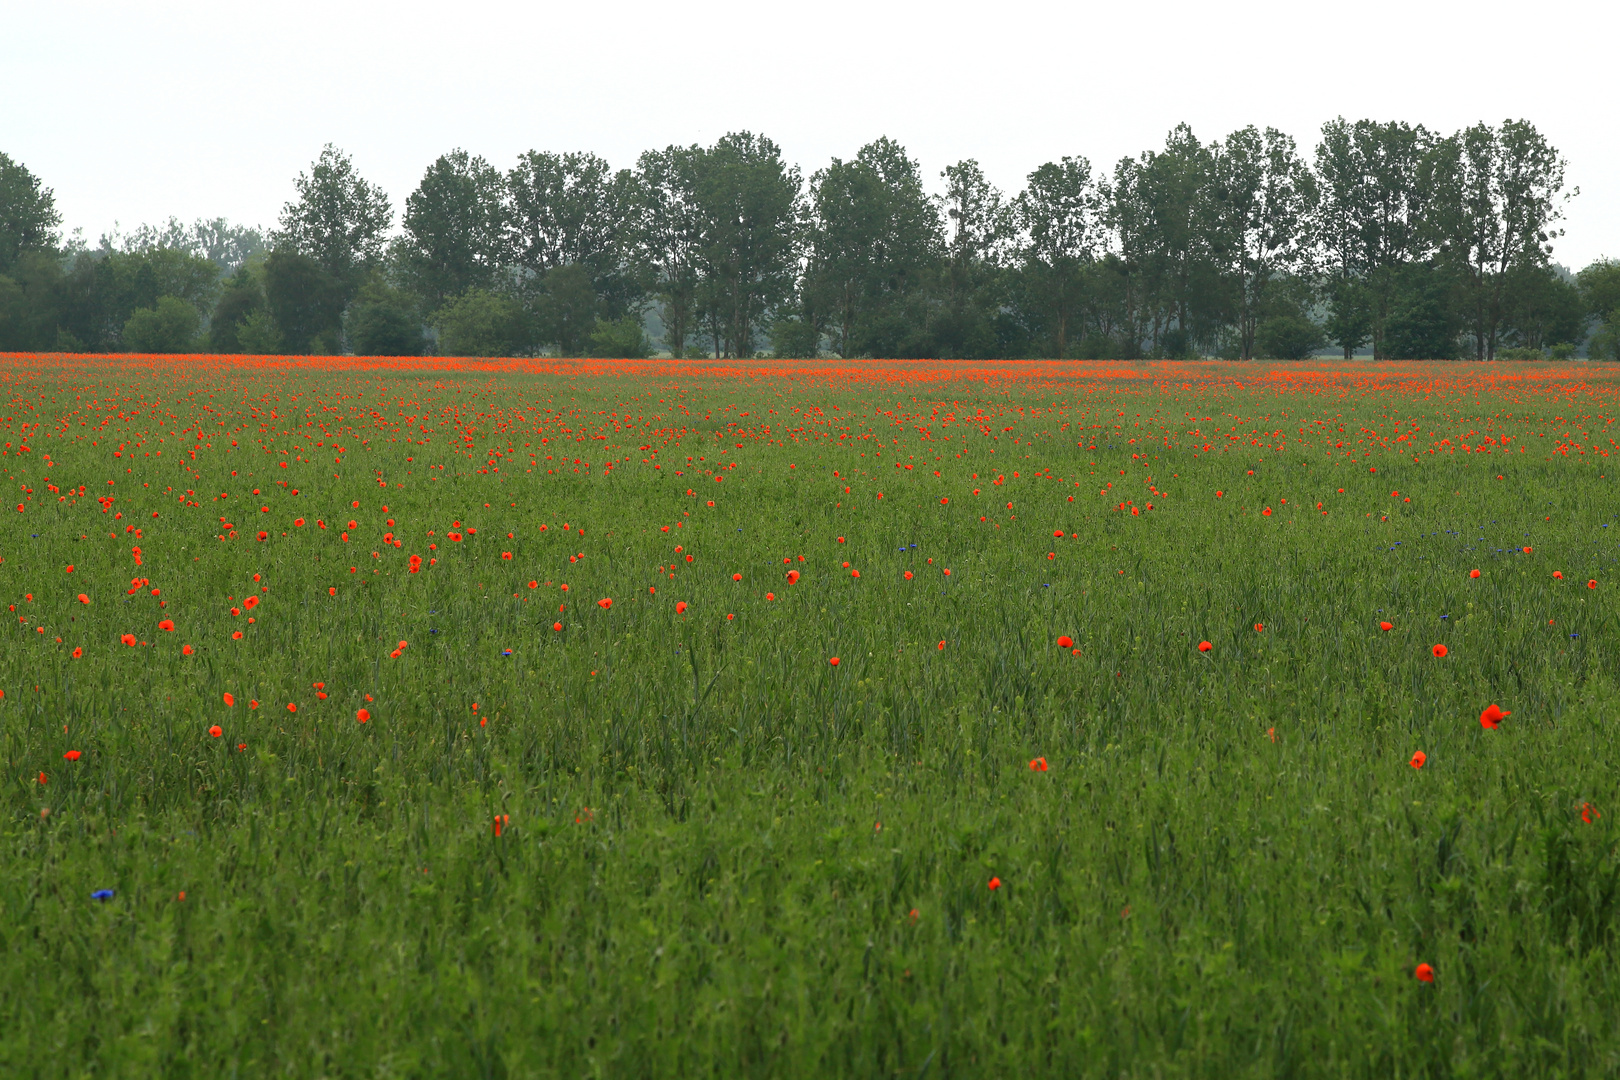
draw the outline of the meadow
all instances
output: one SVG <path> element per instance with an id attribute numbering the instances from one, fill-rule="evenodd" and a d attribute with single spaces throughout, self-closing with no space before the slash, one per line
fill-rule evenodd
<path id="1" fill-rule="evenodd" d="M 647 1076 L 1578 1077 L 1620 1073 L 1615 601 L 1620 515 L 1613 479 L 1619 373 L 1594 365 L 583 362 L 0 356 L 0 470 L 9 485 L 0 584 L 11 622 L 0 646 L 0 1073 L 8 1077 L 643 1077 Z"/>

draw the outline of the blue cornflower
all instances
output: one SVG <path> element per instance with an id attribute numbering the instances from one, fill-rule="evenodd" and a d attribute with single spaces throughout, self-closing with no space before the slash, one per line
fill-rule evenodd
<path id="1" fill-rule="evenodd" d="M 104 902 L 114 897 L 114 890 L 110 889 L 99 889 L 92 892 L 91 897 L 93 899 Z"/>

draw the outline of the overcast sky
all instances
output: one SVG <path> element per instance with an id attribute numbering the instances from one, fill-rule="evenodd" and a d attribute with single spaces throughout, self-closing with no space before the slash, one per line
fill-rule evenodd
<path id="1" fill-rule="evenodd" d="M 1478 121 L 1528 118 L 1566 155 L 1572 199 L 1555 259 L 1573 268 L 1620 251 L 1620 145 L 1614 60 L 1620 5 L 1368 0 L 1355 4 L 1158 0 L 1103 4 L 1014 1 L 975 4 L 832 0 L 796 5 L 692 0 L 686 3 L 357 3 L 341 0 L 251 5 L 163 2 L 104 4 L 8 0 L 0 11 L 0 147 L 53 187 L 67 228 L 82 228 L 89 242 L 114 225 L 221 216 L 246 224 L 272 225 L 296 175 L 331 141 L 389 193 L 397 211 L 436 155 L 459 146 L 507 169 L 521 150 L 591 150 L 624 167 L 644 148 L 709 141 L 733 129 L 767 133 L 806 174 L 884 134 L 907 146 L 933 184 L 944 165 L 973 156 L 1000 187 L 1015 192 L 1030 169 L 1064 155 L 1085 155 L 1099 168 L 1162 143 L 1171 126 L 1184 120 L 1205 140 L 1250 123 L 1289 131 L 1309 155 L 1327 118 L 1404 120 L 1447 132 Z"/>

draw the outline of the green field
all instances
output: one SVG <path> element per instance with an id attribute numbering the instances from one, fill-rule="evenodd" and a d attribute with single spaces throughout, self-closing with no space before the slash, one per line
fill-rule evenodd
<path id="1" fill-rule="evenodd" d="M 1357 365 L 1278 371 L 1231 363 L 690 369 L 529 364 L 70 360 L 0 357 L 8 527 L 0 537 L 0 578 L 13 621 L 0 646 L 0 747 L 5 783 L 0 890 L 0 1076 L 97 1077 L 1061 1076 L 1158 1077 L 1614 1076 L 1620 1069 L 1616 562 L 1620 516 L 1612 478 L 1618 377 L 1501 365 Z M 1479 718 L 1492 702 L 1512 714 L 1491 730 Z"/>

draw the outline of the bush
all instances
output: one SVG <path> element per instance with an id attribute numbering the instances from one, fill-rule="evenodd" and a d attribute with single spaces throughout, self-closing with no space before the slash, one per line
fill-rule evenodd
<path id="1" fill-rule="evenodd" d="M 1258 324 L 1255 334 L 1255 344 L 1258 355 L 1264 358 L 1287 360 L 1302 360 L 1310 357 L 1328 343 L 1322 328 L 1308 318 L 1294 315 L 1284 315 L 1270 318 Z"/>
<path id="2" fill-rule="evenodd" d="M 234 335 L 237 348 L 244 355 L 276 355 L 281 353 L 283 346 L 283 335 L 268 311 L 261 309 L 250 313 L 237 324 Z"/>
<path id="3" fill-rule="evenodd" d="M 446 355 L 471 356 L 511 356 L 527 351 L 528 329 L 524 311 L 514 299 L 485 290 L 472 289 L 445 304 L 436 315 L 435 322 L 440 334 L 440 351 Z"/>
<path id="4" fill-rule="evenodd" d="M 776 320 L 772 325 L 770 332 L 773 354 L 777 358 L 816 358 L 819 354 L 820 333 L 814 325 L 800 318 L 787 317 Z"/>
<path id="5" fill-rule="evenodd" d="M 588 342 L 587 355 L 596 358 L 645 358 L 651 351 L 640 320 L 633 315 L 614 320 L 598 320 Z"/>
<path id="6" fill-rule="evenodd" d="M 154 308 L 136 308 L 125 324 L 122 336 L 124 347 L 132 352 L 161 354 L 190 352 L 194 349 L 200 324 L 199 314 L 192 305 L 177 297 L 164 296 L 157 299 Z"/>
<path id="7" fill-rule="evenodd" d="M 422 354 L 424 343 L 422 325 L 408 302 L 395 290 L 382 286 L 368 286 L 350 310 L 348 317 L 348 334 L 354 354 L 365 356 L 415 356 Z"/>

